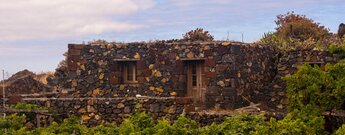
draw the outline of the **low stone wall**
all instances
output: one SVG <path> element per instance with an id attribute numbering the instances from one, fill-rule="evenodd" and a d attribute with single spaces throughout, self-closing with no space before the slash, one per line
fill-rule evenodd
<path id="1" fill-rule="evenodd" d="M 83 121 L 90 125 L 96 125 L 105 122 L 112 122 L 121 123 L 123 119 L 136 112 L 140 111 L 144 111 L 150 113 L 154 119 L 165 117 L 173 121 L 178 116 L 191 105 L 191 98 L 165 97 L 119 97 L 117 98 L 26 98 L 22 99 L 22 102 L 36 104 L 47 107 L 56 112 L 54 112 L 62 117 L 60 118 L 66 118 L 72 115 L 78 116 L 82 117 Z"/>
<path id="2" fill-rule="evenodd" d="M 272 80 L 272 83 L 264 89 L 257 93 L 254 99 L 255 102 L 265 102 L 261 104 L 265 104 L 267 108 L 275 108 L 275 111 L 286 111 L 286 107 L 288 103 L 286 96 L 286 82 L 282 78 L 288 75 L 291 75 L 297 72 L 298 67 L 306 63 L 308 63 L 313 66 L 317 65 L 322 69 L 324 69 L 326 64 L 333 64 L 337 63 L 341 58 L 334 56 L 330 53 L 326 51 L 312 50 L 299 50 L 297 51 L 291 51 L 284 55 L 280 56 L 279 61 L 276 66 L 275 73 L 274 71 L 275 76 Z"/>

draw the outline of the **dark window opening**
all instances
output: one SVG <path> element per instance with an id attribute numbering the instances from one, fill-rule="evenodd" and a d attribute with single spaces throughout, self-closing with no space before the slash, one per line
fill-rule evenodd
<path id="1" fill-rule="evenodd" d="M 121 62 L 123 71 L 123 83 L 137 83 L 137 79 L 136 74 L 137 74 L 136 67 L 136 62 L 134 61 L 127 61 L 125 62 Z"/>
<path id="2" fill-rule="evenodd" d="M 197 86 L 197 77 L 196 68 L 196 64 L 193 64 L 192 67 L 192 86 Z"/>

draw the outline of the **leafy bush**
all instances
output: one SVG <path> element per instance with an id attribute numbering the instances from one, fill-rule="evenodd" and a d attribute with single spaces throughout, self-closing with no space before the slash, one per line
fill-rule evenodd
<path id="1" fill-rule="evenodd" d="M 67 135 L 71 134 L 78 135 L 88 135 L 88 129 L 83 125 L 81 125 L 80 120 L 81 119 L 75 116 L 72 116 L 67 119 L 64 120 L 60 125 L 55 122 L 54 122 L 49 126 L 46 128 L 37 128 L 36 130 L 32 131 L 32 134 L 36 134 L 45 135 L 49 134 L 50 135 L 58 134 Z"/>
<path id="2" fill-rule="evenodd" d="M 205 31 L 201 28 L 196 28 L 198 29 L 192 30 L 188 32 L 183 35 L 183 40 L 188 41 L 213 41 L 214 37 L 207 32 L 209 31 Z"/>
<path id="3" fill-rule="evenodd" d="M 310 39 L 310 38 L 314 40 L 321 40 L 326 36 L 329 34 L 329 30 L 322 26 L 321 27 L 319 23 L 315 23 L 312 19 L 308 18 L 304 15 L 295 14 L 294 12 L 289 12 L 286 14 L 277 16 L 277 20 L 275 22 L 277 26 L 276 28 L 277 32 L 277 35 L 281 38 L 286 39 L 290 38 L 297 39 L 304 41 Z"/>
<path id="4" fill-rule="evenodd" d="M 321 135 L 326 134 L 325 130 L 324 129 L 324 124 L 325 122 L 322 116 L 320 116 L 320 111 L 316 108 L 312 107 L 314 106 L 307 105 L 306 107 L 300 110 L 295 110 L 287 114 L 288 115 L 284 117 L 284 119 L 277 121 L 276 119 L 272 118 L 271 117 L 270 121 L 264 124 L 258 126 L 256 131 L 252 133 L 255 134 L 260 135 L 264 134 L 277 135 L 296 135 L 294 134 L 303 135 L 311 135 L 315 134 L 316 135 L 320 134 Z"/>
<path id="5" fill-rule="evenodd" d="M 345 124 L 343 124 L 335 133 L 335 135 L 345 135 Z"/>
<path id="6" fill-rule="evenodd" d="M 89 134 L 100 135 L 112 135 L 119 134 L 118 129 L 118 127 L 113 123 L 105 123 L 107 124 L 102 124 L 97 126 L 93 128 L 90 128 L 89 130 Z"/>
<path id="7" fill-rule="evenodd" d="M 15 133 L 15 131 L 20 130 L 25 130 L 24 123 L 25 123 L 25 119 L 26 119 L 25 115 L 19 116 L 17 114 L 13 114 L 5 117 L 0 117 L 0 134 L 9 133 Z"/>
<path id="8" fill-rule="evenodd" d="M 153 127 L 153 129 L 156 135 L 167 135 L 165 134 L 174 135 L 178 133 L 174 131 L 176 131 L 174 127 L 172 127 L 169 121 L 165 119 L 160 119 L 162 120 L 158 120 L 157 124 Z"/>
<path id="9" fill-rule="evenodd" d="M 262 115 L 253 116 L 251 115 L 247 115 L 239 114 L 241 115 L 237 115 L 230 117 L 226 117 L 224 121 L 224 122 L 219 125 L 218 128 L 211 129 L 211 131 L 214 130 L 219 133 L 238 134 L 249 134 L 252 132 L 256 131 L 256 127 L 265 123 L 264 118 Z"/>
<path id="10" fill-rule="evenodd" d="M 137 113 L 131 116 L 127 119 L 125 119 L 121 125 L 120 125 L 118 130 L 120 134 L 128 134 L 132 133 L 145 134 L 149 134 L 153 132 L 154 131 L 150 128 L 154 126 L 154 123 L 152 117 L 148 114 L 144 112 L 139 112 L 141 113 Z"/>
<path id="11" fill-rule="evenodd" d="M 294 12 L 288 12 L 287 14 L 279 15 L 275 21 L 277 26 L 275 32 L 265 33 L 259 42 L 265 45 L 269 45 L 279 50 L 280 51 L 284 52 L 292 50 L 303 50 L 316 49 L 325 50 L 330 43 L 337 41 L 336 37 L 334 38 L 332 34 L 330 34 L 328 29 L 318 23 L 314 22 L 312 19 L 308 18 L 304 15 L 295 14 Z"/>
<path id="12" fill-rule="evenodd" d="M 288 106 L 290 110 L 298 109 L 302 109 L 307 105 L 311 105 L 316 108 L 320 108 L 322 112 L 323 111 L 331 111 L 329 110 L 340 108 L 344 101 L 345 95 L 345 63 L 340 62 L 332 66 L 327 66 L 327 71 L 323 71 L 318 67 L 313 67 L 307 64 L 301 66 L 295 74 L 291 76 L 285 77 L 285 79 L 287 82 L 287 96 L 289 100 Z"/>
<path id="13" fill-rule="evenodd" d="M 198 126 L 197 122 L 195 122 L 195 121 L 185 117 L 185 115 L 180 115 L 182 116 L 179 116 L 177 120 L 176 120 L 172 126 L 175 129 L 175 133 L 178 135 L 195 134 L 197 132 Z"/>
<path id="14" fill-rule="evenodd" d="M 336 56 L 340 57 L 341 58 L 345 58 L 345 45 L 341 46 L 334 44 L 332 44 L 328 47 L 328 51 Z"/>
<path id="15" fill-rule="evenodd" d="M 31 104 L 21 103 L 20 102 L 16 104 L 10 106 L 11 109 L 15 109 L 30 110 L 47 110 L 47 108 L 39 107 L 39 106 L 35 104 Z"/>

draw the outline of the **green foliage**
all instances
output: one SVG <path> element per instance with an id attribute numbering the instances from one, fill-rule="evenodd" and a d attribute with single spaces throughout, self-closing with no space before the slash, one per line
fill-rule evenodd
<path id="1" fill-rule="evenodd" d="M 186 118 L 185 115 L 180 115 L 182 116 L 179 116 L 177 120 L 176 120 L 172 126 L 175 130 L 176 134 L 186 135 L 187 134 L 191 134 L 195 133 L 198 128 L 198 123 L 193 120 Z"/>
<path id="2" fill-rule="evenodd" d="M 19 131 L 25 130 L 24 124 L 26 119 L 25 115 L 19 116 L 17 114 L 13 114 L 5 117 L 0 117 L 0 134 L 12 134 L 17 133 L 18 130 L 21 130 Z"/>
<path id="3" fill-rule="evenodd" d="M 301 66 L 295 74 L 284 78 L 287 82 L 287 94 L 289 101 L 288 107 L 291 110 L 304 108 L 307 105 L 311 105 L 316 108 L 320 108 L 321 111 L 328 111 L 334 109 L 340 108 L 342 104 L 345 97 L 345 63 L 338 63 L 332 66 L 328 65 L 328 71 L 323 71 L 318 67 L 313 67 L 307 64 Z"/>
<path id="4" fill-rule="evenodd" d="M 198 29 L 192 30 L 188 32 L 183 35 L 183 40 L 188 41 L 213 41 L 214 37 L 207 32 L 209 31 L 205 31 L 201 28 L 196 28 Z"/>
<path id="5" fill-rule="evenodd" d="M 327 133 L 324 130 L 324 124 L 325 122 L 318 109 L 313 107 L 314 106 L 307 105 L 306 107 L 301 110 L 295 110 L 287 114 L 288 115 L 284 117 L 284 119 L 277 121 L 276 119 L 272 118 L 271 117 L 270 121 L 265 124 L 259 125 L 256 131 L 252 133 L 254 134 L 261 135 L 263 134 L 278 135 L 296 135 L 294 134 L 303 135 L 322 135 Z"/>
<path id="6" fill-rule="evenodd" d="M 89 134 L 100 135 L 112 135 L 119 134 L 118 129 L 118 127 L 113 123 L 108 123 L 100 125 L 99 125 L 93 128 L 90 128 L 89 130 Z"/>
<path id="7" fill-rule="evenodd" d="M 345 135 L 345 124 L 343 124 L 335 133 L 335 135 Z"/>
<path id="8" fill-rule="evenodd" d="M 10 107 L 11 109 L 15 109 L 30 110 L 45 110 L 48 108 L 39 107 L 39 106 L 35 104 L 31 104 L 21 103 L 20 102 L 14 105 L 11 105 Z"/>
<path id="9" fill-rule="evenodd" d="M 64 120 L 62 124 L 60 124 L 60 125 L 55 122 L 54 122 L 49 126 L 46 128 L 38 128 L 31 132 L 34 134 L 47 135 L 53 135 L 57 134 L 64 135 L 68 135 L 72 134 L 79 135 L 88 135 L 88 129 L 80 123 L 80 118 L 79 118 L 75 116 L 71 116 L 70 118 Z"/>
<path id="10" fill-rule="evenodd" d="M 328 47 L 328 51 L 336 56 L 337 56 L 341 58 L 345 58 L 345 45 L 340 46 L 336 44 L 332 44 Z"/>
<path id="11" fill-rule="evenodd" d="M 216 133 L 219 134 L 223 133 L 230 134 L 249 134 L 252 132 L 256 131 L 256 128 L 260 125 L 264 124 L 265 123 L 263 115 L 258 115 L 256 116 L 239 114 L 231 117 L 226 117 L 223 123 L 222 123 L 216 127 L 214 124 L 209 127 L 205 127 L 206 130 L 204 130 L 205 133 L 210 134 Z"/>
<path id="12" fill-rule="evenodd" d="M 162 120 L 158 120 L 157 124 L 153 127 L 153 129 L 156 135 L 167 135 L 165 134 L 173 135 L 177 135 L 177 132 L 175 132 L 175 128 L 173 127 L 172 126 L 169 121 L 165 119 L 160 119 Z"/>
<path id="13" fill-rule="evenodd" d="M 148 114 L 144 112 L 140 112 L 133 115 L 127 119 L 125 119 L 121 125 L 120 125 L 118 130 L 120 134 L 128 134 L 133 133 L 144 134 L 148 134 L 153 132 L 154 131 L 150 128 L 154 126 L 154 123 L 152 117 Z"/>

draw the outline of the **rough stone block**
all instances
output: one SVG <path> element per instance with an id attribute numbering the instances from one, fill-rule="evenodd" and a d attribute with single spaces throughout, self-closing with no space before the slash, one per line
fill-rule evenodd
<path id="1" fill-rule="evenodd" d="M 144 60 L 141 60 L 136 62 L 137 68 L 137 70 L 141 70 L 149 68 L 146 66 L 146 65 Z"/>
<path id="2" fill-rule="evenodd" d="M 172 73 L 177 74 L 183 74 L 184 68 L 183 62 L 181 60 L 177 60 L 174 68 L 174 72 Z"/>
<path id="3" fill-rule="evenodd" d="M 217 76 L 216 72 L 205 72 L 204 75 L 206 78 L 215 78 Z"/>
<path id="4" fill-rule="evenodd" d="M 223 64 L 220 64 L 216 65 L 216 72 L 219 73 L 225 71 L 228 67 L 228 65 Z"/>
<path id="5" fill-rule="evenodd" d="M 71 56 L 76 55 L 80 55 L 81 51 L 77 49 L 69 49 L 68 51 L 68 55 Z"/>
<path id="6" fill-rule="evenodd" d="M 184 105 L 188 104 L 191 104 L 192 102 L 192 98 L 190 97 L 176 97 L 175 101 L 177 105 L 178 104 Z"/>
<path id="7" fill-rule="evenodd" d="M 216 64 L 215 60 L 213 59 L 206 59 L 204 64 L 205 66 L 214 67 Z"/>
<path id="8" fill-rule="evenodd" d="M 110 85 L 120 84 L 119 83 L 119 78 L 113 75 L 109 78 L 111 79 L 109 81 Z"/>

